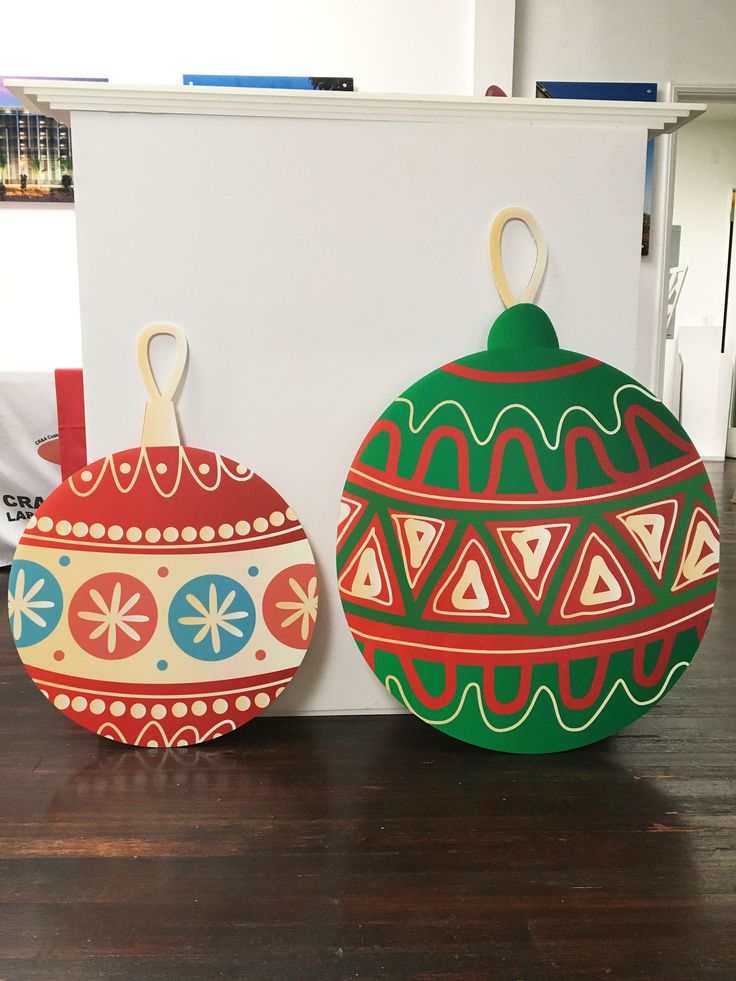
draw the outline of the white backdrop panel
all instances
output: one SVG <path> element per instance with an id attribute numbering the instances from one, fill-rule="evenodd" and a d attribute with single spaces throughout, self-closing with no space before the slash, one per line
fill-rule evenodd
<path id="1" fill-rule="evenodd" d="M 191 358 L 178 407 L 186 443 L 219 450 L 254 467 L 290 501 L 305 525 L 320 566 L 322 598 L 315 640 L 302 668 L 278 705 L 279 712 L 353 712 L 397 709 L 361 659 L 343 620 L 334 578 L 334 534 L 341 488 L 351 458 L 370 424 L 390 400 L 423 373 L 484 346 L 488 327 L 501 309 L 487 265 L 487 237 L 492 216 L 502 207 L 521 204 L 536 213 L 549 238 L 550 263 L 538 301 L 548 310 L 564 346 L 583 350 L 635 374 L 645 131 L 628 127 L 537 124 L 476 119 L 429 122 L 365 121 L 121 114 L 73 113 L 81 305 L 90 458 L 139 441 L 145 395 L 134 357 L 137 332 L 150 321 L 174 321 L 187 332 Z M 524 284 L 534 251 L 522 228 L 511 226 L 503 238 L 512 283 Z M 163 345 L 153 353 L 164 372 Z"/>

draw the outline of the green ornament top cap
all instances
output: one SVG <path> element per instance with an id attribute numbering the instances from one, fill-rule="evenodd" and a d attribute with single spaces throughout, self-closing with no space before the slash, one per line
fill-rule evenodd
<path id="1" fill-rule="evenodd" d="M 496 319 L 489 332 L 487 346 L 489 351 L 502 349 L 539 347 L 559 349 L 559 343 L 555 330 L 547 314 L 539 307 L 531 303 L 520 303 L 508 308 Z"/>

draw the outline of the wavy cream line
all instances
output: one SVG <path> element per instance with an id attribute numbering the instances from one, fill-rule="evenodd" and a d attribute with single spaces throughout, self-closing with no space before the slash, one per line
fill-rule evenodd
<path id="1" fill-rule="evenodd" d="M 575 412 L 580 412 L 589 417 L 601 432 L 611 436 L 620 431 L 623 423 L 618 404 L 619 397 L 623 391 L 630 389 L 639 393 L 652 401 L 659 402 L 658 398 L 640 386 L 632 383 L 628 383 L 619 387 L 613 395 L 613 404 L 617 422 L 613 428 L 609 429 L 587 408 L 579 405 L 570 406 L 563 413 L 558 424 L 555 442 L 550 442 L 541 421 L 529 407 L 518 403 L 505 406 L 497 416 L 487 436 L 482 440 L 476 431 L 464 406 L 455 400 L 444 400 L 433 407 L 421 422 L 415 426 L 414 422 L 415 406 L 411 400 L 403 396 L 394 400 L 409 405 L 409 426 L 411 433 L 418 434 L 434 415 L 438 411 L 445 406 L 455 406 L 464 417 L 475 442 L 480 446 L 485 446 L 493 437 L 504 415 L 515 409 L 521 410 L 530 416 L 537 425 L 545 445 L 551 450 L 557 450 L 560 445 L 563 425 L 567 416 Z"/>
<path id="2" fill-rule="evenodd" d="M 649 699 L 641 701 L 634 696 L 623 678 L 617 679 L 604 700 L 590 719 L 580 726 L 569 726 L 562 720 L 555 695 L 548 686 L 543 685 L 538 688 L 527 710 L 518 721 L 507 727 L 496 727 L 488 719 L 484 710 L 480 687 L 477 682 L 471 682 L 466 686 L 457 709 L 448 717 L 442 720 L 432 719 L 421 715 L 409 704 L 399 679 L 392 675 L 387 676 L 385 686 L 388 692 L 401 700 L 407 709 L 423 721 L 434 726 L 443 726 L 452 723 L 461 713 L 469 691 L 473 687 L 476 691 L 480 713 L 486 728 L 497 733 L 507 733 L 521 726 L 531 714 L 542 692 L 546 692 L 549 696 L 560 727 L 571 733 L 576 733 L 585 730 L 595 722 L 615 693 L 618 687 L 622 687 L 631 702 L 639 707 L 650 705 L 657 701 L 667 688 L 674 674 L 678 669 L 687 667 L 689 662 L 682 661 L 673 666 L 658 693 Z M 390 682 L 394 682 L 398 689 L 399 695 L 391 691 Z"/>
<path id="3" fill-rule="evenodd" d="M 253 478 L 254 473 L 251 469 L 242 475 L 231 472 L 225 465 L 219 454 L 214 454 L 216 465 L 216 480 L 214 484 L 204 482 L 195 471 L 183 447 L 180 446 L 177 472 L 173 487 L 168 493 L 164 492 L 159 484 L 145 448 L 141 449 L 134 473 L 126 482 L 125 486 L 120 482 L 114 461 L 114 455 L 107 455 L 94 483 L 84 489 L 79 488 L 72 477 L 68 483 L 77 497 L 88 497 L 96 491 L 108 469 L 119 492 L 123 494 L 131 493 L 136 484 L 144 464 L 152 484 L 159 495 L 164 498 L 170 498 L 176 494 L 180 486 L 184 462 L 193 480 L 205 491 L 214 491 L 219 488 L 224 473 L 232 479 L 242 483 Z"/>
<path id="4" fill-rule="evenodd" d="M 196 738 L 195 744 L 188 742 L 188 746 L 207 741 L 222 725 L 230 725 L 230 733 L 237 728 L 236 722 L 229 719 L 222 719 L 203 734 L 193 723 L 184 723 L 168 740 L 161 725 L 156 721 L 147 723 L 141 728 L 132 745 L 141 746 L 141 741 L 143 734 L 150 730 L 158 731 L 160 738 L 159 748 L 176 748 L 177 741 L 186 733 L 193 732 Z M 103 737 L 108 737 L 108 729 L 116 734 L 120 742 L 128 743 L 120 729 L 113 723 L 106 721 L 97 729 L 97 734 Z"/>
<path id="5" fill-rule="evenodd" d="M 113 723 L 106 721 L 98 729 L 96 734 L 104 738 L 113 738 L 112 734 L 108 735 L 107 730 L 111 730 L 121 742 L 125 743 L 126 741 L 120 729 Z"/>

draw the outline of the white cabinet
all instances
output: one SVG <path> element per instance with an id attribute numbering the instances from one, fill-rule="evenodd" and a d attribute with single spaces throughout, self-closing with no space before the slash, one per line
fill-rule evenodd
<path id="1" fill-rule="evenodd" d="M 94 457 L 139 441 L 145 397 L 134 356 L 137 332 L 151 321 L 174 321 L 187 332 L 191 358 L 179 409 L 187 443 L 217 449 L 253 466 L 293 504 L 310 537 L 321 569 L 322 601 L 315 643 L 278 709 L 291 712 L 385 711 L 397 708 L 364 664 L 344 624 L 334 578 L 334 534 L 342 483 L 355 450 L 370 424 L 392 398 L 423 373 L 484 346 L 488 327 L 501 309 L 488 267 L 487 242 L 491 219 L 502 207 L 519 204 L 537 214 L 549 242 L 550 259 L 538 300 L 551 316 L 563 346 L 580 349 L 637 375 L 640 250 L 646 136 L 674 128 L 704 108 L 684 105 L 407 97 L 33 82 L 11 87 L 38 110 L 71 120 L 74 140 L 77 228 L 89 452 Z M 534 248 L 521 227 L 510 228 L 503 242 L 511 283 L 526 281 Z"/>

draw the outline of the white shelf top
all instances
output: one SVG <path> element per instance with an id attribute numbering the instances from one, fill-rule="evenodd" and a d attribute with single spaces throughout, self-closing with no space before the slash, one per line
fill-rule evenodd
<path id="1" fill-rule="evenodd" d="M 7 79 L 4 84 L 30 111 L 68 123 L 73 111 L 281 117 L 430 122 L 470 118 L 512 120 L 530 123 L 554 123 L 645 127 L 651 136 L 671 132 L 704 112 L 708 106 L 702 104 L 470 97 L 423 95 L 401 95 L 198 86 L 156 86 L 104 83 Z"/>

